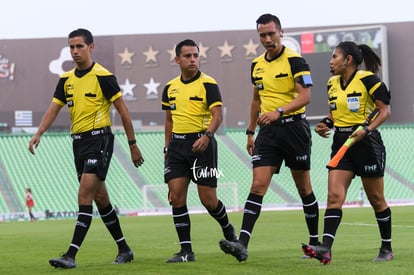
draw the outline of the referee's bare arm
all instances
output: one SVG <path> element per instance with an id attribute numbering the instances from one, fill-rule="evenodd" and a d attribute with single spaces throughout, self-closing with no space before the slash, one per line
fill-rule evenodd
<path id="1" fill-rule="evenodd" d="M 52 125 L 56 118 L 62 107 L 62 106 L 52 101 L 48 109 L 45 113 L 35 134 L 32 138 L 29 143 L 29 148 L 30 153 L 35 154 L 34 150 L 40 143 L 40 138 L 43 133 L 47 131 L 48 128 Z"/>
<path id="2" fill-rule="evenodd" d="M 127 107 L 122 97 L 117 98 L 113 103 L 120 116 L 128 141 L 135 140 L 135 135 L 134 130 L 129 112 Z M 138 167 L 142 165 L 144 161 L 140 150 L 137 144 L 135 143 L 130 145 L 131 157 L 133 163 L 135 167 Z"/>

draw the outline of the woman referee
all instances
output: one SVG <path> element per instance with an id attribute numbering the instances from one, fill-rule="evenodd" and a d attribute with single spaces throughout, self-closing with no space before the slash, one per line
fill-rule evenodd
<path id="1" fill-rule="evenodd" d="M 331 248 L 342 217 L 342 207 L 346 198 L 346 194 L 352 180 L 356 175 L 361 177 L 363 186 L 368 199 L 375 213 L 382 242 L 378 254 L 374 261 L 388 261 L 394 259 L 391 244 L 391 211 L 384 197 L 384 175 L 386 154 L 384 145 L 380 134 L 377 129 L 380 125 L 390 117 L 390 94 L 386 86 L 377 75 L 381 65 L 381 60 L 371 48 L 365 44 L 357 45 L 356 43 L 347 41 L 337 45 L 330 60 L 330 68 L 333 75 L 329 80 L 327 86 L 328 93 L 329 115 L 316 125 L 315 131 L 322 137 L 328 137 L 331 128 L 335 128 L 332 147 L 331 158 L 336 153 L 348 137 L 355 137 L 351 148 L 347 151 L 336 167 L 329 167 L 328 182 L 328 191 L 327 206 L 324 217 L 324 224 L 323 243 L 317 246 L 304 244 L 302 246 L 304 253 L 313 258 L 317 259 L 324 264 L 329 264 L 331 260 Z M 353 132 L 359 125 L 363 125 L 366 119 L 374 109 L 378 109 L 379 113 L 372 123 L 360 130 Z M 363 61 L 365 65 L 366 71 L 359 68 Z"/>

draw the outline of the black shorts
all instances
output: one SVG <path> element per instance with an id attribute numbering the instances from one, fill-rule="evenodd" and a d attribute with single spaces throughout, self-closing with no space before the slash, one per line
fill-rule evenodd
<path id="1" fill-rule="evenodd" d="M 285 165 L 291 169 L 298 170 L 310 170 L 311 140 L 311 134 L 309 124 L 305 118 L 284 124 L 282 124 L 275 122 L 267 126 L 261 127 L 258 135 L 255 141 L 255 145 L 252 160 L 253 168 L 263 166 L 272 166 L 277 167 L 276 174 L 279 172 L 283 160 L 285 161 Z"/>
<path id="2" fill-rule="evenodd" d="M 189 137 L 189 135 L 185 135 L 185 139 L 172 138 L 169 144 L 164 166 L 164 177 L 165 183 L 172 179 L 182 177 L 187 177 L 197 184 L 213 187 L 217 187 L 217 179 L 221 174 L 217 167 L 217 143 L 214 137 L 211 139 L 207 148 L 203 153 L 196 153 L 192 152 L 192 146 L 196 139 L 198 139 L 197 134 L 193 134 L 193 137 Z"/>
<path id="3" fill-rule="evenodd" d="M 350 148 L 348 150 L 340 161 L 337 167 L 328 169 L 336 169 L 353 171 L 357 175 L 363 177 L 383 177 L 384 175 L 386 156 L 386 151 L 379 131 L 375 130 L 369 133 L 369 135 L 364 137 L 362 140 L 355 144 Z M 337 129 L 333 137 L 333 143 L 331 147 L 331 157 L 333 157 L 352 132 L 357 126 L 350 128 L 353 130 L 347 131 L 340 131 Z"/>
<path id="4" fill-rule="evenodd" d="M 114 139 L 114 135 L 111 133 L 106 133 L 102 135 L 88 136 L 83 138 L 77 139 L 73 139 L 73 146 L 74 160 L 78 178 L 79 181 L 81 176 L 84 173 L 89 173 L 96 174 L 101 180 L 105 180 L 109 167 L 111 159 L 113 153 Z"/>

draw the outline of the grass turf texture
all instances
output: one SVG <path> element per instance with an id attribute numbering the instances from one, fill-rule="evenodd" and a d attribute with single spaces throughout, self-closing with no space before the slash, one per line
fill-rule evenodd
<path id="1" fill-rule="evenodd" d="M 207 214 L 191 214 L 193 247 L 197 262 L 189 263 L 168 264 L 164 261 L 180 250 L 171 216 L 135 217 L 120 217 L 124 233 L 135 255 L 135 259 L 132 263 L 121 265 L 111 264 L 117 253 L 116 246 L 100 219 L 96 217 L 76 259 L 77 268 L 69 270 L 59 270 L 49 266 L 48 258 L 58 257 L 60 253 L 65 251 L 72 236 L 75 220 L 57 220 L 30 222 L 8 222 L 0 223 L 0 274 L 57 274 L 63 272 L 70 274 L 243 274 L 400 274 L 410 274 L 413 268 L 412 259 L 413 235 L 414 231 L 413 206 L 396 206 L 392 208 L 393 218 L 393 248 L 395 257 L 393 261 L 380 263 L 371 261 L 377 256 L 380 240 L 379 234 L 372 208 L 344 208 L 344 216 L 332 252 L 333 256 L 332 263 L 326 266 L 313 259 L 302 260 L 301 243 L 308 240 L 302 211 L 297 210 L 283 211 L 263 211 L 257 223 L 250 244 L 248 262 L 239 263 L 232 256 L 223 254 L 217 243 L 222 237 L 218 224 Z M 240 228 L 242 212 L 228 214 L 236 228 Z M 322 231 L 324 209 L 321 209 L 320 232 Z"/>

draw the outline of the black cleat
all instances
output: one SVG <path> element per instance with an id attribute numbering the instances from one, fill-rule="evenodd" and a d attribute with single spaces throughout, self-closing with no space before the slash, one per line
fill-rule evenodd
<path id="1" fill-rule="evenodd" d="M 229 227 L 224 234 L 225 239 L 232 242 L 237 242 L 238 240 L 238 236 L 236 235 L 234 227 L 230 224 Z"/>
<path id="2" fill-rule="evenodd" d="M 310 259 L 312 258 L 306 254 L 303 254 L 301 257 L 301 259 L 305 260 Z M 322 244 L 318 241 L 316 244 L 312 244 L 315 245 L 320 245 Z"/>
<path id="3" fill-rule="evenodd" d="M 193 252 L 189 252 L 182 250 L 181 251 L 175 254 L 174 255 L 174 256 L 166 261 L 167 263 L 171 263 L 188 262 L 193 262 L 195 261 L 195 257 Z"/>
<path id="4" fill-rule="evenodd" d="M 302 250 L 304 254 L 312 258 L 318 259 L 319 261 L 325 265 L 329 264 L 331 261 L 331 250 L 326 247 L 327 246 L 319 245 L 314 245 L 302 244 Z"/>
<path id="5" fill-rule="evenodd" d="M 374 259 L 375 262 L 384 261 L 389 261 L 393 259 L 394 258 L 393 253 L 392 251 L 382 248 L 381 249 L 380 247 L 378 256 Z"/>
<path id="6" fill-rule="evenodd" d="M 239 241 L 234 242 L 226 240 L 221 240 L 219 243 L 220 247 L 225 254 L 230 254 L 236 258 L 239 262 L 246 261 L 248 256 L 248 252 L 245 246 Z"/>
<path id="7" fill-rule="evenodd" d="M 132 251 L 130 249 L 129 251 L 123 252 L 119 252 L 114 261 L 113 264 L 121 264 L 125 263 L 130 262 L 134 259 L 134 255 Z"/>
<path id="8" fill-rule="evenodd" d="M 61 257 L 57 258 L 53 258 L 49 260 L 50 265 L 56 268 L 65 268 L 63 269 L 75 268 L 76 266 L 75 259 L 67 256 L 64 253 Z"/>

